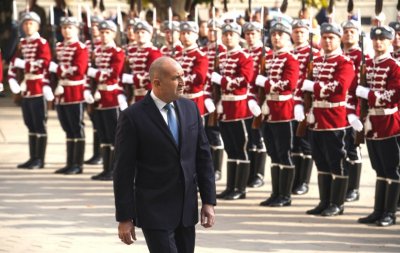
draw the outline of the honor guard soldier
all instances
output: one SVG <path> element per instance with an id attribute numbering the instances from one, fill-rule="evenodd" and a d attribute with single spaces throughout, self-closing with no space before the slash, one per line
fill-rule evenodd
<path id="1" fill-rule="evenodd" d="M 306 119 L 310 125 L 312 154 L 318 171 L 318 182 L 320 201 L 316 207 L 308 211 L 307 214 L 315 214 L 325 216 L 332 216 L 342 214 L 344 210 L 344 202 L 347 190 L 348 178 L 346 167 L 343 166 L 346 156 L 344 139 L 348 126 L 346 108 L 346 99 L 347 93 L 355 75 L 354 66 L 351 60 L 342 54 L 340 47 L 340 39 L 343 34 L 341 27 L 337 24 L 323 23 L 321 26 L 321 45 L 325 55 L 314 59 L 313 80 L 304 80 L 301 89 L 313 93 L 312 108 Z"/>
<path id="2" fill-rule="evenodd" d="M 47 104 L 45 100 L 51 101 L 55 98 L 50 87 L 44 84 L 43 80 L 48 68 L 51 58 L 50 48 L 48 42 L 40 36 L 38 32 L 41 21 L 39 16 L 33 12 L 27 12 L 22 15 L 21 19 L 22 29 L 26 36 L 20 41 L 17 52 L 10 64 L 8 72 L 8 81 L 11 91 L 15 94 L 20 94 L 23 96 L 21 105 L 24 122 L 29 131 L 29 149 L 30 157 L 28 161 L 17 166 L 18 168 L 29 169 L 43 168 L 47 141 L 47 132 L 46 128 L 47 114 Z M 22 69 L 24 76 L 24 80 L 17 80 L 18 71 L 22 71 L 16 69 Z"/>
<path id="3" fill-rule="evenodd" d="M 249 84 L 253 77 L 253 60 L 239 45 L 240 40 L 241 28 L 236 22 L 222 25 L 222 41 L 228 50 L 224 53 L 221 53 L 219 57 L 220 63 L 220 74 L 213 71 L 210 82 L 220 85 L 221 93 L 221 104 L 216 106 L 220 116 L 220 120 L 219 125 L 226 152 L 228 157 L 227 162 L 227 182 L 226 189 L 216 196 L 219 198 L 230 200 L 246 198 L 246 187 L 248 180 L 250 169 L 250 162 L 247 150 L 251 131 L 252 115 L 248 107 L 248 100 Z"/>
<path id="4" fill-rule="evenodd" d="M 185 82 L 183 94 L 183 97 L 190 99 L 196 103 L 199 109 L 201 115 L 204 116 L 205 112 L 204 97 L 204 85 L 206 81 L 206 78 L 208 66 L 208 62 L 207 55 L 200 50 L 196 42 L 198 37 L 199 27 L 195 22 L 191 21 L 185 21 L 180 23 L 180 40 L 183 46 L 182 56 L 180 57 L 179 62 L 184 70 L 185 78 Z"/>
<path id="5" fill-rule="evenodd" d="M 395 32 L 395 35 L 392 43 L 393 49 L 392 56 L 395 60 L 400 61 L 400 22 L 398 21 L 394 21 L 389 23 L 389 26 L 393 28 Z"/>
<path id="6" fill-rule="evenodd" d="M 243 31 L 247 44 L 247 48 L 243 50 L 249 54 L 253 61 L 253 80 L 249 84 L 249 101 L 254 100 L 248 103 L 256 103 L 257 99 L 257 93 L 255 84 L 255 80 L 260 70 L 261 61 L 263 56 L 263 49 L 264 45 L 261 40 L 261 31 L 263 28 L 261 24 L 257 22 L 248 22 L 243 25 Z M 260 129 L 252 129 L 251 131 L 252 139 L 251 137 L 252 143 L 250 143 L 248 153 L 250 161 L 250 173 L 248 183 L 248 187 L 261 187 L 264 183 L 263 178 L 264 180 L 266 158 L 267 154 L 264 140 Z M 265 55 L 272 54 L 271 48 L 265 48 Z"/>
<path id="7" fill-rule="evenodd" d="M 307 129 L 305 137 L 300 137 L 294 136 L 293 142 L 292 161 L 295 167 L 295 177 L 293 185 L 292 193 L 298 195 L 306 194 L 309 189 L 309 185 L 313 164 L 310 140 L 310 134 Z M 293 52 L 292 52 L 296 57 L 299 63 L 299 77 L 297 85 L 301 83 L 306 79 L 308 70 L 309 62 L 311 59 L 310 55 L 312 50 L 312 57 L 316 59 L 320 54 L 318 50 L 314 48 L 311 49 L 312 41 L 310 42 L 311 25 L 309 21 L 304 19 L 293 20 L 292 27 Z M 300 88 L 296 88 L 294 95 L 295 107 L 295 112 L 300 107 L 301 115 L 303 114 L 303 94 Z M 304 119 L 301 117 L 296 119 L 296 113 L 294 114 L 296 120 L 293 121 L 294 131 L 295 132 L 299 124 L 298 122 Z"/>
<path id="8" fill-rule="evenodd" d="M 359 198 L 359 189 L 362 163 L 361 150 L 359 145 L 355 145 L 355 130 L 352 126 L 346 129 L 346 136 L 345 138 L 347 157 L 345 164 L 347 172 L 348 170 L 349 182 L 345 200 L 349 202 L 357 201 Z M 350 89 L 354 89 L 358 86 L 359 78 L 360 64 L 361 64 L 363 52 L 359 46 L 359 37 L 361 32 L 361 28 L 358 22 L 354 20 L 349 20 L 342 23 L 343 33 L 342 40 L 344 55 L 351 59 L 354 65 L 356 74 L 352 82 Z M 355 103 L 347 103 L 348 111 L 348 122 L 351 123 L 354 119 L 358 120 L 359 114 L 359 110 L 352 105 L 350 105 Z M 348 100 L 359 99 L 354 95 L 354 92 L 349 91 Z M 361 131 L 361 129 L 356 129 L 357 131 Z M 367 59 L 369 57 L 364 54 Z"/>
<path id="9" fill-rule="evenodd" d="M 126 46 L 126 51 L 128 51 L 130 46 L 136 46 L 136 39 L 134 30 L 135 24 L 140 20 L 136 18 L 130 18 L 129 20 L 128 18 L 126 31 L 127 35 L 128 43 Z"/>
<path id="10" fill-rule="evenodd" d="M 103 171 L 99 174 L 92 177 L 95 180 L 112 180 L 112 164 L 114 149 L 114 140 L 118 116 L 121 110 L 125 109 L 128 105 L 125 96 L 119 83 L 122 72 L 124 61 L 124 53 L 122 49 L 116 46 L 114 41 L 118 27 L 110 20 L 100 22 L 99 29 L 100 29 L 102 45 L 95 50 L 94 54 L 96 55 L 95 64 L 97 68 L 90 67 L 87 72 L 88 76 L 95 79 L 97 89 L 94 98 L 98 100 L 98 104 L 95 110 L 95 115 L 98 126 L 102 150 L 103 162 Z"/>
<path id="11" fill-rule="evenodd" d="M 182 44 L 179 39 L 180 35 L 180 23 L 177 21 L 172 21 L 171 23 L 167 20 L 163 22 L 162 26 L 162 30 L 165 34 L 165 45 L 160 48 L 161 54 L 164 56 L 168 56 L 178 60 L 181 56 L 183 49 L 183 48 Z"/>
<path id="12" fill-rule="evenodd" d="M 85 161 L 84 160 L 84 164 L 96 165 L 102 163 L 102 156 L 100 148 L 100 142 L 97 125 L 98 125 L 94 116 L 94 109 L 96 103 L 92 104 L 88 104 L 86 108 L 90 119 L 92 123 L 93 131 L 93 153 L 92 157 Z M 86 47 L 89 53 L 89 66 L 95 58 L 94 51 L 97 47 L 101 46 L 101 41 L 99 27 L 99 23 L 103 20 L 96 16 L 90 16 L 91 28 L 91 40 L 86 40 Z M 92 91 L 92 96 L 95 89 L 96 88 L 91 86 L 90 78 L 86 77 L 87 81 L 87 85 Z"/>
<path id="13" fill-rule="evenodd" d="M 161 52 L 155 47 L 153 45 L 151 41 L 153 29 L 146 21 L 139 21 L 134 24 L 134 29 L 136 45 L 128 47 L 127 53 L 130 70 L 132 74 L 123 74 L 122 83 L 133 84 L 134 97 L 134 101 L 136 102 L 144 98 L 148 91 L 152 89 L 149 74 L 149 68 L 153 61 L 161 56 Z"/>
<path id="14" fill-rule="evenodd" d="M 361 223 L 375 223 L 380 226 L 389 226 L 396 223 L 396 210 L 400 189 L 400 177 L 399 170 L 400 152 L 399 148 L 400 122 L 400 115 L 398 110 L 400 98 L 400 67 L 399 62 L 392 58 L 389 52 L 390 47 L 395 35 L 394 30 L 388 26 L 380 26 L 372 28 L 370 35 L 372 40 L 375 53 L 375 57 L 366 61 L 366 78 L 367 88 L 359 85 L 356 90 L 357 96 L 368 101 L 368 113 L 364 122 L 364 129 L 366 138 L 366 142 L 372 167 L 376 172 L 377 176 L 375 188 L 375 195 L 374 210 L 369 216 L 357 220 Z"/>
<path id="15" fill-rule="evenodd" d="M 224 147 L 218 123 L 214 126 L 210 126 L 208 123 L 210 115 L 216 109 L 212 97 L 213 85 L 211 82 L 211 75 L 214 70 L 220 66 L 213 66 L 219 63 L 219 55 L 224 52 L 226 52 L 226 47 L 222 43 L 220 39 L 221 37 L 221 29 L 223 24 L 220 20 L 214 19 L 208 20 L 208 44 L 200 49 L 207 55 L 208 61 L 208 66 L 207 77 L 204 89 L 205 117 L 205 123 L 206 121 L 205 129 L 210 145 L 214 168 L 216 181 L 220 180 L 222 175 L 222 165 L 223 159 Z M 215 55 L 218 53 L 218 56 Z"/>
<path id="16" fill-rule="evenodd" d="M 294 166 L 291 159 L 291 151 L 293 139 L 293 129 L 292 122 L 294 118 L 293 110 L 294 106 L 293 93 L 296 87 L 299 74 L 299 64 L 294 55 L 290 51 L 290 45 L 291 27 L 289 23 L 282 21 L 278 21 L 270 27 L 270 36 L 273 49 L 273 54 L 266 56 L 266 68 L 265 73 L 257 76 L 255 84 L 265 91 L 266 97 L 266 102 L 262 105 L 264 118 L 264 135 L 267 146 L 268 153 L 271 158 L 271 173 L 272 193 L 270 197 L 259 204 L 262 206 L 269 206 L 274 207 L 291 205 L 291 194 L 295 173 Z"/>
<path id="17" fill-rule="evenodd" d="M 66 166 L 56 171 L 55 173 L 62 174 L 81 174 L 84 156 L 85 142 L 83 115 L 84 110 L 83 105 L 83 100 L 92 105 L 94 99 L 89 89 L 85 90 L 86 79 L 85 75 L 88 67 L 88 61 L 89 57 L 86 45 L 80 42 L 78 37 L 79 33 L 79 23 L 77 19 L 73 17 L 61 17 L 61 32 L 64 38 L 63 42 L 57 43 L 56 50 L 56 57 L 58 64 L 54 62 L 50 63 L 49 71 L 56 74 L 58 79 L 58 85 L 55 90 L 57 114 L 62 127 L 66 134 L 66 147 L 67 153 Z"/>

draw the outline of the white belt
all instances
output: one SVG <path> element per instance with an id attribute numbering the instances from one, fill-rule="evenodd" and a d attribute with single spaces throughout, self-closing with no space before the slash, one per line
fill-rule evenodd
<path id="1" fill-rule="evenodd" d="M 242 100 L 247 99 L 247 94 L 243 95 L 222 95 L 221 98 L 222 101 L 238 101 Z"/>
<path id="2" fill-rule="evenodd" d="M 110 85 L 102 84 L 100 85 L 98 85 L 97 88 L 98 90 L 103 91 L 109 91 L 118 90 L 122 90 L 122 87 L 117 84 Z"/>
<path id="3" fill-rule="evenodd" d="M 312 105 L 313 105 L 314 108 L 333 108 L 337 107 L 344 106 L 347 104 L 346 101 L 337 102 L 333 103 L 326 101 L 314 101 Z"/>
<path id="4" fill-rule="evenodd" d="M 43 79 L 44 75 L 43 77 L 43 74 L 31 74 L 27 73 L 24 75 L 26 81 L 27 80 L 32 80 Z"/>
<path id="5" fill-rule="evenodd" d="M 189 93 L 183 94 L 183 97 L 187 99 L 192 99 L 200 97 L 204 95 L 204 92 L 202 91 L 195 93 Z"/>
<path id="6" fill-rule="evenodd" d="M 86 84 L 86 80 L 82 79 L 84 80 L 74 80 L 76 81 L 66 79 L 63 79 L 59 80 L 59 85 L 66 86 L 76 86 Z"/>
<path id="7" fill-rule="evenodd" d="M 285 95 L 273 94 L 269 94 L 266 96 L 266 100 L 273 101 L 286 101 L 292 98 L 294 96 L 291 94 Z"/>
<path id="8" fill-rule="evenodd" d="M 398 108 L 396 107 L 392 108 L 373 108 L 368 110 L 368 114 L 371 115 L 376 116 L 391 115 L 398 111 Z"/>
<path id="9" fill-rule="evenodd" d="M 137 96 L 145 96 L 147 94 L 147 90 L 142 88 L 138 89 L 134 89 L 134 95 Z"/>

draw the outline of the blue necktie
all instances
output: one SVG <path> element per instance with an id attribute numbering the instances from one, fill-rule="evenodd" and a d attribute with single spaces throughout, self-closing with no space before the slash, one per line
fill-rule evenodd
<path id="1" fill-rule="evenodd" d="M 165 110 L 167 110 L 167 112 L 168 126 L 174 138 L 176 143 L 179 144 L 179 136 L 177 120 L 175 114 L 173 110 L 174 110 L 171 104 L 166 104 L 164 107 Z"/>

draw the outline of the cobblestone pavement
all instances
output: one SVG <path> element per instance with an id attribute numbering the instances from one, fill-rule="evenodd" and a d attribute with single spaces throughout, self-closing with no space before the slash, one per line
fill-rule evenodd
<path id="1" fill-rule="evenodd" d="M 112 182 L 98 182 L 90 180 L 90 176 L 100 171 L 100 166 L 85 166 L 83 175 L 69 176 L 53 174 L 54 170 L 64 165 L 65 157 L 65 138 L 54 111 L 50 111 L 48 123 L 49 139 L 45 169 L 29 171 L 16 169 L 16 164 L 26 160 L 28 155 L 27 138 L 28 133 L 23 123 L 20 108 L 14 106 L 9 98 L 0 98 L 0 252 L 60 253 L 69 252 L 113 252 L 148 252 L 141 231 L 137 230 L 138 241 L 132 246 L 126 246 L 119 241 L 114 216 Z M 265 208 L 257 205 L 270 194 L 269 170 L 267 169 L 266 185 L 260 188 L 248 190 L 247 199 L 235 201 L 219 201 L 216 208 L 217 222 L 214 228 L 207 230 L 197 226 L 197 253 L 207 253 L 244 252 L 248 253 L 277 252 L 400 252 L 400 225 L 387 228 L 357 224 L 356 219 L 372 211 L 375 175 L 371 168 L 364 148 L 364 165 L 362 177 L 360 201 L 346 204 L 345 213 L 339 217 L 327 218 L 305 215 L 305 211 L 318 203 L 318 194 L 315 169 L 312 176 L 310 193 L 303 196 L 293 196 L 292 207 L 276 208 Z M 91 156 L 91 122 L 86 118 L 86 127 L 87 141 L 86 158 Z M 225 178 L 217 184 L 217 191 L 223 190 Z"/>

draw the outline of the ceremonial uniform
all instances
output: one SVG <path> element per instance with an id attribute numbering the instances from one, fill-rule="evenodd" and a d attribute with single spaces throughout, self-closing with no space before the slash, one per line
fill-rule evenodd
<path id="1" fill-rule="evenodd" d="M 18 165 L 18 168 L 26 168 L 30 169 L 37 168 L 43 168 L 47 139 L 46 120 L 47 122 L 47 104 L 44 98 L 44 85 L 43 80 L 47 70 L 51 57 L 49 43 L 36 32 L 28 37 L 21 39 L 19 46 L 19 50 L 14 57 L 10 65 L 8 72 L 8 80 L 12 92 L 17 94 L 21 92 L 22 98 L 22 111 L 24 122 L 29 131 L 29 148 L 30 158 L 27 162 Z M 40 23 L 40 19 L 35 12 L 27 12 L 22 17 L 22 23 L 28 20 L 32 20 Z M 18 80 L 21 84 L 21 87 L 17 82 L 17 68 L 22 68 L 24 73 L 24 80 Z M 51 88 L 47 86 L 48 95 L 52 96 Z M 23 59 L 22 61 L 19 57 Z"/>
<path id="2" fill-rule="evenodd" d="M 171 46 L 165 45 L 160 48 L 160 51 L 163 56 L 173 57 L 175 59 L 179 60 L 182 56 L 183 47 L 180 41 L 176 41 L 173 46 L 173 51 Z"/>
<path id="3" fill-rule="evenodd" d="M 171 23 L 168 20 L 164 21 L 162 26 L 162 30 L 166 35 L 166 45 L 163 45 L 160 49 L 161 55 L 171 57 L 179 61 L 180 57 L 182 56 L 183 46 L 179 39 L 174 39 L 174 33 L 178 35 L 179 35 L 180 29 L 180 23 L 177 21 L 172 21 Z M 167 38 L 167 32 L 172 37 L 170 43 L 168 43 Z"/>

